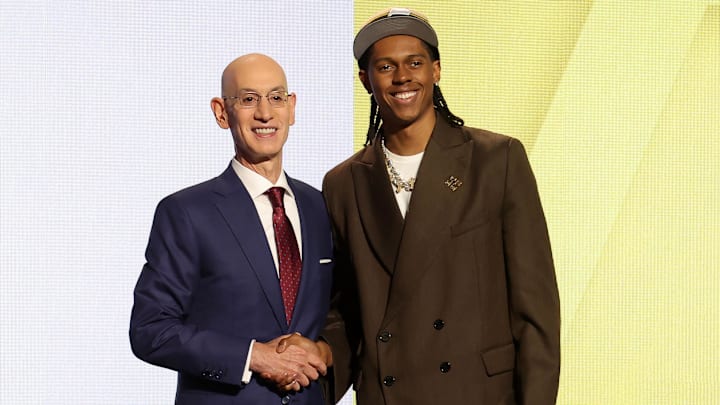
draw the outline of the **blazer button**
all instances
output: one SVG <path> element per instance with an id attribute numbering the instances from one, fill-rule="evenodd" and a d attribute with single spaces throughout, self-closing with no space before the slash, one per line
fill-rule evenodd
<path id="1" fill-rule="evenodd" d="M 388 387 L 390 387 L 396 382 L 396 378 L 393 376 L 385 376 L 383 380 L 383 384 Z"/>
<path id="2" fill-rule="evenodd" d="M 445 322 L 441 319 L 438 319 L 434 321 L 433 326 L 436 330 L 440 330 L 445 326 Z"/>
<path id="3" fill-rule="evenodd" d="M 291 399 L 289 395 L 286 395 L 281 398 L 281 404 L 285 405 L 289 404 Z"/>
<path id="4" fill-rule="evenodd" d="M 442 373 L 446 373 L 450 371 L 451 367 L 451 363 L 449 362 L 442 362 L 440 366 L 440 372 Z"/>
<path id="5" fill-rule="evenodd" d="M 390 341 L 392 335 L 391 333 L 387 331 L 383 331 L 378 337 L 378 340 L 385 343 Z"/>

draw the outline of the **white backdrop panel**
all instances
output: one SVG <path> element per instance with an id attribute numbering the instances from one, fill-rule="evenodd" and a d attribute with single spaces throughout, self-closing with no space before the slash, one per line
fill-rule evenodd
<path id="1" fill-rule="evenodd" d="M 219 94 L 221 71 L 230 60 L 249 52 L 264 52 L 274 57 L 286 68 L 290 89 L 298 94 L 297 121 L 285 150 L 285 168 L 289 174 L 319 187 L 325 171 L 352 153 L 352 85 L 355 73 L 352 55 L 352 1 L 219 1 L 211 3 L 188 1 L 134 1 L 112 2 L 68 1 L 4 1 L 0 3 L 0 321 L 0 404 L 165 404 L 173 402 L 176 373 L 140 362 L 130 351 L 127 333 L 134 284 L 144 261 L 144 251 L 155 205 L 164 195 L 217 175 L 225 168 L 233 154 L 230 133 L 217 128 L 208 105 L 211 97 Z"/>

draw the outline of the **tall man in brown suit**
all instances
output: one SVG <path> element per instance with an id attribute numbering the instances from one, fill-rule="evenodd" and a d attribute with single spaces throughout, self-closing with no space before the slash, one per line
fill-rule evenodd
<path id="1" fill-rule="evenodd" d="M 372 19 L 358 33 L 353 44 L 361 81 L 372 98 L 371 122 L 366 147 L 325 175 L 323 191 L 331 217 L 337 251 L 334 302 L 322 339 L 315 344 L 296 335 L 279 345 L 278 351 L 291 344 L 313 346 L 331 367 L 336 401 L 352 383 L 360 405 L 517 404 L 555 404 L 560 368 L 560 321 L 558 292 L 546 225 L 534 177 L 522 144 L 516 139 L 483 130 L 465 127 L 463 121 L 450 112 L 438 86 L 441 71 L 436 33 L 424 17 L 408 9 L 390 9 Z"/>

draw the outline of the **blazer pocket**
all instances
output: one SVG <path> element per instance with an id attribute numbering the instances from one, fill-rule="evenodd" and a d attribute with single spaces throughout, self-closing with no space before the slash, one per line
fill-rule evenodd
<path id="1" fill-rule="evenodd" d="M 500 347 L 491 349 L 481 354 L 482 359 L 488 376 L 491 376 L 513 370 L 515 363 L 515 348 L 513 343 L 511 343 Z"/>
<path id="2" fill-rule="evenodd" d="M 457 237 L 465 233 L 469 232 L 473 230 L 481 227 L 490 222 L 490 218 L 487 214 L 483 213 L 479 218 L 473 218 L 472 220 L 460 222 L 451 226 L 450 229 L 451 233 L 451 237 Z"/>

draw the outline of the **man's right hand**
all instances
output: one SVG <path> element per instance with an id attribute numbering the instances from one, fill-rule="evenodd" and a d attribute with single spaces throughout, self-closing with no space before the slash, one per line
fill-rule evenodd
<path id="1" fill-rule="evenodd" d="M 279 389 L 297 391 L 310 385 L 311 381 L 317 380 L 320 375 L 326 375 L 327 367 L 325 363 L 316 352 L 307 350 L 299 345 L 292 345 L 278 350 L 279 341 L 295 336 L 301 336 L 297 334 L 280 336 L 270 341 L 263 343 L 255 341 L 253 347 L 250 364 L 250 370 L 258 374 L 263 378 L 272 381 Z"/>
<path id="2" fill-rule="evenodd" d="M 332 353 L 328 344 L 321 340 L 317 341 L 313 341 L 297 333 L 294 334 L 283 336 L 277 344 L 276 349 L 277 353 L 281 354 L 286 352 L 300 349 L 321 360 L 326 367 L 332 366 Z M 286 385 L 278 384 L 277 388 L 282 391 L 294 389 L 295 384 Z"/>

